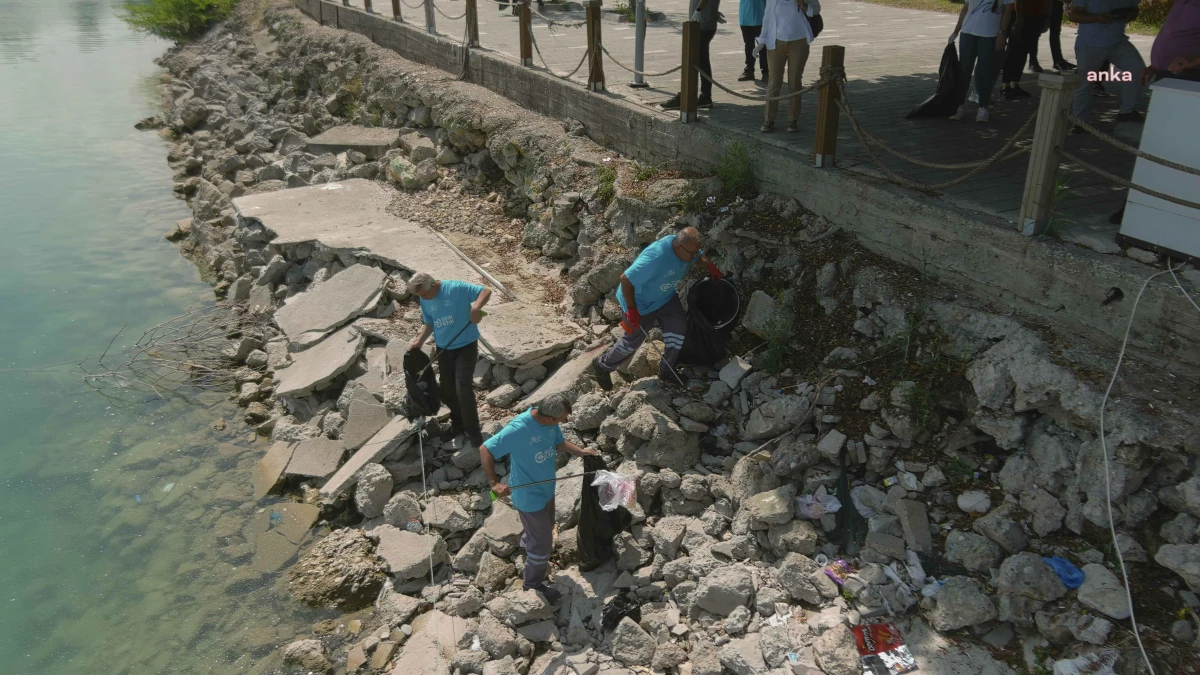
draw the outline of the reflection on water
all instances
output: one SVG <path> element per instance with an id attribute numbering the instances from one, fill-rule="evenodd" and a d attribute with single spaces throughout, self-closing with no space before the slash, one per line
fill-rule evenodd
<path id="1" fill-rule="evenodd" d="M 129 323 L 113 350 L 138 337 L 144 329 L 210 301 L 212 292 L 162 235 L 188 211 L 173 197 L 163 141 L 132 129 L 135 120 L 155 112 L 157 71 L 152 62 L 168 45 L 132 33 L 116 18 L 116 0 L 5 0 L 0 32 L 0 261 L 0 560 L 0 672 L 45 675 L 75 673 L 267 673 L 277 644 L 303 633 L 320 616 L 295 605 L 277 571 L 255 567 L 253 517 L 263 515 L 250 498 L 249 471 L 263 451 L 225 396 L 210 395 L 198 405 L 166 404 L 120 407 L 88 391 L 72 368 L 78 360 L 96 357 L 124 324 Z"/>

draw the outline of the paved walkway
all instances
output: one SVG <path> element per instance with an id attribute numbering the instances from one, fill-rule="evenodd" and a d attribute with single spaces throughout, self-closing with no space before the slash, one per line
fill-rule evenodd
<path id="1" fill-rule="evenodd" d="M 843 0 L 823 0 L 825 30 L 815 44 L 803 78 L 809 84 L 818 76 L 821 45 L 845 45 L 849 99 L 862 126 L 896 149 L 929 161 L 952 163 L 989 157 L 1037 110 L 1037 96 L 1021 101 L 993 101 L 991 124 L 941 119 L 904 120 L 904 115 L 934 92 L 938 65 L 957 16 Z M 1107 216 L 1124 205 L 1124 191 L 1072 167 L 1063 172 L 1069 186 L 1057 210 L 1060 236 L 1109 247 L 1117 228 L 1107 224 Z M 1017 221 L 1027 159 L 1022 157 L 995 166 L 940 193 L 956 205 Z M 715 90 L 713 110 L 701 112 L 701 119 L 761 142 L 811 154 L 815 116 L 815 93 L 805 97 L 799 134 L 760 134 L 761 105 Z M 645 72 L 663 72 L 679 64 L 681 24 L 686 18 L 687 0 L 652 0 L 648 9 L 666 16 L 648 25 Z M 735 1 L 721 3 L 728 22 L 720 27 L 711 48 L 715 80 L 742 94 L 764 96 L 766 86 L 760 82 L 737 82 L 744 59 Z M 577 66 L 586 48 L 584 28 L 552 27 L 535 15 L 535 39 L 550 68 L 561 74 Z M 630 89 L 630 74 L 606 58 L 607 94 L 645 105 L 647 110 L 671 119 L 677 114 L 661 112 L 653 105 L 679 90 L 679 74 L 649 79 L 651 89 Z M 490 0 L 480 0 L 480 41 L 484 49 L 518 60 L 518 18 Z M 1068 147 L 1119 175 L 1132 175 L 1133 158 L 1089 137 L 1069 137 Z M 602 29 L 606 48 L 627 65 L 633 64 L 634 30 L 631 24 L 617 22 L 615 15 L 606 13 Z M 879 175 L 843 118 L 839 134 L 838 165 L 845 169 Z M 887 165 L 910 179 L 930 183 L 942 182 L 958 174 L 889 160 Z M 1094 106 L 1094 119 L 1111 129 L 1117 98 L 1100 98 Z M 439 12 L 436 31 L 449 39 L 462 40 L 464 20 L 449 21 Z M 547 5 L 546 15 L 563 23 L 583 20 L 581 11 L 560 12 Z M 450 17 L 464 13 L 462 0 L 440 0 L 436 7 Z M 1067 58 L 1073 57 L 1074 30 L 1064 26 L 1062 39 Z M 406 20 L 424 26 L 423 9 L 401 8 Z M 1135 36 L 1131 40 L 1147 58 L 1153 37 Z M 1048 38 L 1043 36 L 1039 49 L 1041 64 L 1050 64 Z M 388 0 L 374 0 L 375 10 L 390 15 Z M 1024 88 L 1036 93 L 1035 76 L 1027 73 Z M 586 66 L 571 79 L 586 83 Z M 361 8 L 363 0 L 350 0 Z"/>

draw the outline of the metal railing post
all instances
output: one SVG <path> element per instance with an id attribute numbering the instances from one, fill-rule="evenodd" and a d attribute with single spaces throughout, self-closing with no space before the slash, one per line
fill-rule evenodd
<path id="1" fill-rule="evenodd" d="M 401 10 L 400 0 L 391 0 L 392 9 L 394 21 L 399 22 L 403 22 Z"/>
<path id="2" fill-rule="evenodd" d="M 426 28 L 428 33 L 432 34 L 436 34 L 436 16 L 433 4 L 434 0 L 424 0 L 423 8 L 424 6 Z"/>
<path id="3" fill-rule="evenodd" d="M 1078 86 L 1080 79 L 1078 74 L 1063 75 L 1044 73 L 1039 76 L 1038 84 L 1041 88 L 1041 93 L 1017 227 L 1022 234 L 1028 236 L 1043 234 L 1048 223 L 1056 173 L 1060 160 L 1059 152 L 1068 130 L 1068 124 L 1063 114 L 1072 99 L 1074 89 Z"/>
<path id="4" fill-rule="evenodd" d="M 699 75 L 695 68 L 699 50 L 699 37 L 700 31 L 699 22 L 685 21 L 682 25 L 682 43 L 680 101 L 680 123 L 694 123 L 697 119 L 697 110 Z"/>
<path id="5" fill-rule="evenodd" d="M 519 32 L 520 62 L 522 66 L 529 67 L 533 67 L 533 59 L 531 9 L 529 5 L 529 0 L 518 0 L 519 4 L 518 16 L 519 18 Z"/>
<path id="6" fill-rule="evenodd" d="M 838 99 L 840 95 L 840 82 L 831 82 L 820 88 L 815 129 L 814 152 L 814 167 L 832 167 L 836 153 L 839 118 Z M 828 45 L 823 48 L 820 78 L 826 78 L 827 74 L 840 77 L 844 75 L 844 62 L 845 48 L 838 45 Z"/>
<path id="7" fill-rule="evenodd" d="M 588 58 L 589 64 L 588 89 L 592 91 L 604 91 L 606 87 L 603 69 L 603 58 L 601 34 L 601 0 L 588 0 L 584 3 L 586 8 L 587 30 Z"/>
<path id="8" fill-rule="evenodd" d="M 477 0 L 466 0 L 466 20 L 468 28 L 468 47 L 480 47 L 479 38 L 477 4 Z"/>
<path id="9" fill-rule="evenodd" d="M 648 88 L 649 84 L 645 82 L 642 74 L 645 70 L 644 65 L 644 52 L 646 29 L 646 13 L 645 0 L 637 0 L 635 18 L 635 41 L 634 70 L 633 79 L 629 86 L 633 88 Z"/>

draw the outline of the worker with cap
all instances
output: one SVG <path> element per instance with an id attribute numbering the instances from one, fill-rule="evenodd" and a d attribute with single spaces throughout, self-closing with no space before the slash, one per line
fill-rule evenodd
<path id="1" fill-rule="evenodd" d="M 482 467 L 496 496 L 510 496 L 523 526 L 521 544 L 525 551 L 523 588 L 540 592 L 551 604 L 561 598 L 561 593 L 545 584 L 552 547 L 555 516 L 556 458 L 558 450 L 577 456 L 594 456 L 598 454 L 595 450 L 583 448 L 565 439 L 560 426 L 571 414 L 571 404 L 564 394 L 551 394 L 525 412 L 515 417 L 499 432 L 480 445 L 480 456 Z M 495 471 L 495 459 L 509 458 L 508 485 L 501 483 Z"/>
<path id="2" fill-rule="evenodd" d="M 634 354 L 647 337 L 646 329 L 659 325 L 662 330 L 664 352 L 659 363 L 659 378 L 669 385 L 685 385 L 675 368 L 685 340 L 686 314 L 675 287 L 697 258 L 705 263 L 713 279 L 721 279 L 720 271 L 702 252 L 700 234 L 694 227 L 685 227 L 676 234 L 667 236 L 648 245 L 621 276 L 617 296 L 624 316 L 622 324 L 626 333 L 605 354 L 593 360 L 592 366 L 597 382 L 606 392 L 612 389 L 611 373 Z"/>
<path id="3" fill-rule="evenodd" d="M 480 334 L 477 325 L 484 316 L 482 309 L 490 299 L 491 291 L 486 287 L 461 281 L 436 280 L 426 273 L 417 273 L 408 281 L 408 290 L 418 296 L 422 312 L 423 329 L 410 344 L 410 349 L 420 349 L 432 333 L 438 350 L 439 398 L 449 407 L 451 414 L 451 428 L 447 440 L 465 433 L 469 443 L 477 447 L 483 442 L 473 384 L 474 371 L 478 357 L 478 339 Z"/>

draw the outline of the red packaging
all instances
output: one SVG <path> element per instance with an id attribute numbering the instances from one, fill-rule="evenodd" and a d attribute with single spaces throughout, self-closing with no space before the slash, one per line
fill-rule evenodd
<path id="1" fill-rule="evenodd" d="M 893 623 L 878 623 L 858 626 L 852 628 L 861 657 L 863 675 L 897 675 L 916 670 L 917 666 L 900 633 Z"/>

